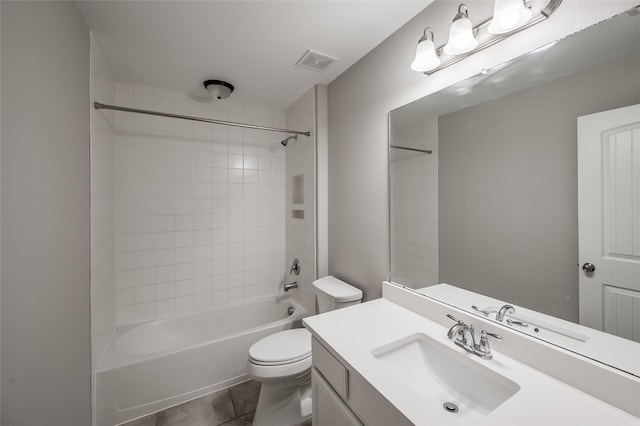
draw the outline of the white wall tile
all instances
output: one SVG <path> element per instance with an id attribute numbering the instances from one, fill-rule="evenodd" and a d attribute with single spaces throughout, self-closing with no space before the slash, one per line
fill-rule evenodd
<path id="1" fill-rule="evenodd" d="M 176 305 L 175 299 L 166 299 L 168 300 L 163 300 L 155 302 L 155 317 L 158 318 L 166 317 L 170 316 L 175 315 L 176 311 L 175 303 Z"/>
<path id="2" fill-rule="evenodd" d="M 155 318 L 155 303 L 141 303 L 133 305 L 133 321 L 137 322 L 149 320 Z"/>
<path id="3" fill-rule="evenodd" d="M 176 314 L 189 313 L 194 311 L 194 294 L 185 296 L 179 297 L 175 299 Z"/>
<path id="4" fill-rule="evenodd" d="M 160 118 L 133 118 L 133 114 L 117 114 L 114 146 L 115 194 L 114 218 L 115 238 L 114 259 L 117 281 L 117 322 L 121 324 L 202 310 L 278 291 L 271 271 L 282 271 L 284 260 L 284 151 L 275 136 L 262 136 L 260 132 Z M 231 102 L 200 104 L 181 93 L 118 83 L 115 90 L 119 104 L 222 119 L 257 123 L 282 128 L 285 113 Z"/>
<path id="5" fill-rule="evenodd" d="M 133 312 L 133 306 L 127 306 L 125 307 L 119 307 L 116 312 L 116 317 L 117 323 L 121 325 L 126 324 L 132 323 L 134 321 Z"/>
<path id="6" fill-rule="evenodd" d="M 134 288 L 134 304 L 138 304 L 143 303 L 150 302 L 155 300 L 155 285 L 148 285 L 146 286 L 139 286 Z"/>

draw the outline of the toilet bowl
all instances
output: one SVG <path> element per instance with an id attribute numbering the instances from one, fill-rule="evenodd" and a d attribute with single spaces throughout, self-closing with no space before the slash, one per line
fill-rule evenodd
<path id="1" fill-rule="evenodd" d="M 305 329 L 291 329 L 268 336 L 255 343 L 249 350 L 248 373 L 251 378 L 262 383 L 259 399 L 253 422 L 253 426 L 289 426 L 310 424 L 312 411 L 311 388 L 311 334 Z M 362 297 L 362 291 L 333 277 L 329 276 L 313 282 L 318 314 L 359 303 Z"/>
<path id="2" fill-rule="evenodd" d="M 253 422 L 254 426 L 279 425 L 297 425 L 303 423 L 311 418 L 311 383 L 310 379 L 311 365 L 311 334 L 305 329 L 292 329 L 276 333 L 261 340 L 252 346 L 249 351 L 248 375 L 262 384 L 259 400 Z"/>

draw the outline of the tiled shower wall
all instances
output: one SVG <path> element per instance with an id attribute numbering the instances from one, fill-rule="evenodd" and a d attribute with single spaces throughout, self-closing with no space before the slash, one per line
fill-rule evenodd
<path id="1" fill-rule="evenodd" d="M 129 113 L 117 113 L 116 171 L 116 204 L 117 322 L 123 324 L 196 311 L 278 292 L 283 273 L 285 246 L 285 154 L 280 142 L 282 134 Z M 117 83 L 117 105 L 284 128 L 284 112 L 225 101 L 200 102 L 180 93 L 146 87 Z"/>
<path id="2" fill-rule="evenodd" d="M 287 282 L 297 281 L 299 287 L 291 292 L 292 296 L 306 308 L 311 313 L 315 312 L 315 301 L 312 283 L 316 278 L 316 242 L 315 238 L 316 214 L 316 182 L 315 178 L 316 150 L 314 122 L 315 110 L 315 88 L 311 88 L 286 111 L 286 124 L 287 128 L 305 131 L 311 131 L 311 136 L 298 135 L 297 140 L 290 140 L 286 150 L 286 260 Z M 299 260 L 300 274 L 296 276 L 288 273 L 290 267 L 294 258 Z"/>
<path id="3" fill-rule="evenodd" d="M 391 118 L 391 141 L 393 145 L 427 150 L 431 150 L 432 154 L 390 148 L 391 224 L 391 279 L 413 288 L 419 288 L 437 284 L 439 280 L 438 231 L 438 119 L 425 117 L 420 120 L 416 120 L 410 125 L 392 113 Z M 393 125 L 401 121 L 401 126 Z"/>
<path id="4" fill-rule="evenodd" d="M 115 243 L 115 145 L 116 141 L 115 126 L 115 114 L 111 111 L 99 111 L 91 108 L 91 124 L 91 310 L 92 354 L 92 371 L 94 371 L 100 358 L 106 349 L 108 342 L 116 325 L 116 290 Z M 90 52 L 91 58 L 91 99 L 105 103 L 115 103 L 116 84 L 100 48 L 91 36 Z"/>

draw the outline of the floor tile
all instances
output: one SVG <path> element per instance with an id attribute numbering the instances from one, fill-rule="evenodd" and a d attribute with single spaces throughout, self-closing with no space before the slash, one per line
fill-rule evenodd
<path id="1" fill-rule="evenodd" d="M 256 408 L 261 387 L 260 383 L 253 380 L 250 380 L 234 386 L 230 388 L 231 395 L 237 416 L 242 416 L 249 413 L 254 412 Z"/>
<path id="2" fill-rule="evenodd" d="M 248 426 L 252 425 L 254 414 L 255 413 L 251 413 L 240 417 L 239 417 L 228 422 L 224 423 L 219 426 Z"/>
<path id="3" fill-rule="evenodd" d="M 156 413 L 149 415 L 133 421 L 123 424 L 122 426 L 156 426 Z"/>
<path id="4" fill-rule="evenodd" d="M 155 426 L 216 426 L 235 418 L 236 417 L 229 389 L 225 390 L 193 400 L 157 413 L 157 418 Z"/>

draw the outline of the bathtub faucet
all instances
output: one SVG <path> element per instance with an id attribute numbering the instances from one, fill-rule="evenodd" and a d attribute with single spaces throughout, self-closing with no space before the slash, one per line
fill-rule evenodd
<path id="1" fill-rule="evenodd" d="M 291 289 L 299 287 L 298 286 L 297 281 L 294 281 L 294 282 L 287 284 L 286 282 L 284 285 L 284 291 L 286 292 Z"/>

